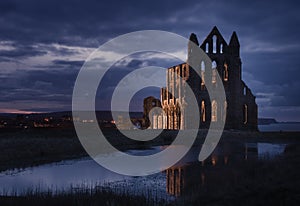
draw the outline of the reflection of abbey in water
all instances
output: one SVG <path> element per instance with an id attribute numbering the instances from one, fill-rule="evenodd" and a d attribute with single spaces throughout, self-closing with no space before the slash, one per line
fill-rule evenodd
<path id="1" fill-rule="evenodd" d="M 240 46 L 238 38 L 234 31 L 228 45 L 216 27 L 210 33 L 200 46 L 196 36 L 193 32 L 189 38 L 206 53 L 212 59 L 212 66 L 208 65 L 198 57 L 199 65 L 199 72 L 205 78 L 195 77 L 198 75 L 189 68 L 188 63 L 192 57 L 192 53 L 189 47 L 187 62 L 168 68 L 166 74 L 166 87 L 161 89 L 161 101 L 158 100 L 153 97 L 149 97 L 144 100 L 144 111 L 145 125 L 153 129 L 189 129 L 188 120 L 184 110 L 189 106 L 189 102 L 185 102 L 185 88 L 186 84 L 190 85 L 197 98 L 200 112 L 200 128 L 208 128 L 211 122 L 225 121 L 225 129 L 238 129 L 257 130 L 257 105 L 255 102 L 255 97 L 241 78 L 242 66 L 240 55 Z M 218 87 L 216 79 L 217 71 L 222 80 L 226 95 L 226 101 L 222 102 L 215 100 L 210 101 L 208 92 L 205 85 L 210 81 L 214 89 Z M 153 107 L 161 107 L 165 113 L 150 111 Z M 176 74 L 182 78 L 176 78 Z M 150 126 L 150 118 L 152 123 Z"/>
<path id="2" fill-rule="evenodd" d="M 217 185 L 221 184 L 222 177 L 221 172 L 225 172 L 225 168 L 230 165 L 237 165 L 245 161 L 249 161 L 251 162 L 259 160 L 268 161 L 275 157 L 283 154 L 289 150 L 286 144 L 278 144 L 254 142 L 247 142 L 243 143 L 235 142 L 223 142 L 217 146 L 213 153 L 204 161 L 198 163 L 198 158 L 199 150 L 195 147 L 192 148 L 185 159 L 173 166 L 169 168 L 165 171 L 166 175 L 166 190 L 168 194 L 179 196 L 190 192 L 191 191 L 195 191 L 195 187 L 199 186 L 205 188 L 210 184 Z M 226 179 L 226 183 L 231 181 Z"/>
<path id="3" fill-rule="evenodd" d="M 258 160 L 262 160 L 267 161 L 279 155 L 282 155 L 287 149 L 285 144 L 259 143 L 255 143 L 223 142 L 217 146 L 213 153 L 205 161 L 199 162 L 198 161 L 199 148 L 197 151 L 197 147 L 194 147 L 190 150 L 185 158 L 175 165 L 169 168 L 165 171 L 166 177 L 166 190 L 169 195 L 180 196 L 188 193 L 191 191 L 195 191 L 195 187 L 202 187 L 204 188 L 213 183 L 221 184 L 220 179 L 222 179 L 221 171 L 225 173 L 227 165 L 237 165 L 244 161 L 248 161 L 252 162 Z"/>

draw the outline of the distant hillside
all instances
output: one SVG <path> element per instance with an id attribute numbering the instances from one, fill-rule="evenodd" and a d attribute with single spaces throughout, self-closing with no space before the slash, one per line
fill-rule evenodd
<path id="1" fill-rule="evenodd" d="M 258 118 L 258 125 L 265 125 L 274 124 L 278 123 L 276 119 L 272 118 Z"/>
<path id="2" fill-rule="evenodd" d="M 63 111 L 61 112 L 40 113 L 24 114 L 0 113 L 0 117 L 3 117 L 14 118 L 18 116 L 28 116 L 29 119 L 36 119 L 48 117 L 59 118 L 66 116 L 72 116 L 72 111 Z M 97 111 L 96 114 L 97 118 L 101 120 L 108 120 L 108 121 L 112 120 L 112 116 L 110 111 Z M 142 118 L 143 116 L 143 112 L 130 112 L 130 117 L 133 118 Z M 124 116 L 126 112 L 117 112 L 117 115 L 120 116 Z M 88 112 L 82 112 L 83 115 Z"/>

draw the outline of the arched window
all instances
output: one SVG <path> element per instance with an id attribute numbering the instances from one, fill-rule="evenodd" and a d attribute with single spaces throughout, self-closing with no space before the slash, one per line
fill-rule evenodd
<path id="1" fill-rule="evenodd" d="M 217 64 L 216 61 L 213 61 L 212 64 L 212 68 L 214 68 L 212 69 L 217 68 Z"/>
<path id="2" fill-rule="evenodd" d="M 243 90 L 243 95 L 245 95 L 246 97 L 247 92 L 247 88 L 245 86 Z"/>
<path id="3" fill-rule="evenodd" d="M 227 63 L 224 63 L 224 81 L 228 81 L 228 67 Z"/>
<path id="4" fill-rule="evenodd" d="M 217 103 L 214 99 L 212 102 L 211 120 L 212 122 L 216 122 L 217 120 Z"/>
<path id="5" fill-rule="evenodd" d="M 184 77 L 184 80 L 187 80 L 189 76 L 189 69 L 187 65 L 185 63 L 183 66 L 182 76 L 183 75 L 182 77 Z"/>
<path id="6" fill-rule="evenodd" d="M 205 65 L 204 61 L 201 61 L 201 71 L 205 72 Z"/>
<path id="7" fill-rule="evenodd" d="M 206 121 L 206 115 L 205 104 L 204 100 L 202 100 L 201 105 L 201 121 L 204 122 Z"/>
<path id="8" fill-rule="evenodd" d="M 213 53 L 217 53 L 217 37 L 215 35 L 212 37 L 213 43 Z"/>
<path id="9" fill-rule="evenodd" d="M 205 81 L 205 64 L 203 60 L 201 63 L 201 89 L 203 90 L 204 89 Z"/>
<path id="10" fill-rule="evenodd" d="M 223 54 L 223 44 L 220 44 L 220 53 Z"/>
<path id="11" fill-rule="evenodd" d="M 186 70 L 186 74 L 185 75 L 187 79 L 189 76 L 189 68 L 187 66 Z"/>
<path id="12" fill-rule="evenodd" d="M 227 106 L 227 102 L 225 99 L 224 103 L 224 107 L 223 116 L 223 121 L 226 122 L 227 109 L 228 105 Z"/>
<path id="13" fill-rule="evenodd" d="M 177 77 L 176 77 L 177 79 L 180 75 L 180 70 L 181 70 L 179 66 L 176 67 L 176 71 Z M 175 74 L 175 76 L 176 76 L 176 75 Z"/>
<path id="14" fill-rule="evenodd" d="M 183 79 L 185 76 L 185 72 L 186 68 L 185 64 L 183 64 L 182 69 L 182 75 L 181 73 Z"/>
<path id="15" fill-rule="evenodd" d="M 206 43 L 205 50 L 206 53 L 209 53 L 209 43 Z"/>
<path id="16" fill-rule="evenodd" d="M 215 84 L 216 82 L 216 80 L 217 76 L 216 78 L 217 72 L 216 70 L 217 66 L 217 65 L 215 61 L 213 61 L 212 64 L 212 83 Z"/>
<path id="17" fill-rule="evenodd" d="M 244 103 L 243 110 L 243 123 L 246 124 L 247 124 L 248 120 L 248 106 L 245 104 Z"/>

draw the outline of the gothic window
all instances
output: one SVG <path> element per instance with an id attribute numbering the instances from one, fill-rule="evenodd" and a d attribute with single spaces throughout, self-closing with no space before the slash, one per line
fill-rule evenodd
<path id="1" fill-rule="evenodd" d="M 243 95 L 247 96 L 246 95 L 247 90 L 245 86 L 243 90 Z"/>
<path id="2" fill-rule="evenodd" d="M 211 120 L 212 122 L 216 122 L 217 120 L 217 103 L 214 99 L 212 102 L 212 107 L 211 105 L 212 109 L 211 116 Z"/>
<path id="3" fill-rule="evenodd" d="M 184 64 L 182 67 L 182 78 L 186 77 L 185 76 L 185 70 L 186 68 Z"/>
<path id="4" fill-rule="evenodd" d="M 223 121 L 226 122 L 227 109 L 228 105 L 227 106 L 227 102 L 225 99 L 224 104 L 224 109 L 223 113 L 224 111 L 223 116 Z"/>
<path id="5" fill-rule="evenodd" d="M 217 76 L 216 78 L 217 72 L 216 70 L 217 66 L 217 65 L 215 61 L 213 61 L 212 64 L 212 83 L 215 84 L 216 82 L 216 80 Z"/>
<path id="6" fill-rule="evenodd" d="M 212 83 L 215 84 L 216 82 L 216 76 L 217 74 L 216 69 L 213 69 L 212 72 Z"/>
<path id="7" fill-rule="evenodd" d="M 213 41 L 213 53 L 217 53 L 217 37 L 215 35 L 212 37 Z"/>
<path id="8" fill-rule="evenodd" d="M 243 123 L 246 124 L 247 124 L 248 120 L 248 106 L 245 104 L 244 103 L 243 110 Z"/>
<path id="9" fill-rule="evenodd" d="M 189 75 L 189 70 L 187 66 L 185 69 L 185 73 L 186 81 L 188 79 Z"/>
<path id="10" fill-rule="evenodd" d="M 201 89 L 203 90 L 204 89 L 205 81 L 205 64 L 203 60 L 201 63 Z"/>
<path id="11" fill-rule="evenodd" d="M 201 71 L 205 72 L 205 64 L 203 60 L 201 63 Z"/>
<path id="12" fill-rule="evenodd" d="M 223 54 L 223 44 L 220 44 L 220 53 Z"/>
<path id="13" fill-rule="evenodd" d="M 180 67 L 178 67 L 180 66 L 176 67 L 177 79 L 180 75 Z"/>
<path id="14" fill-rule="evenodd" d="M 205 52 L 208 53 L 209 53 L 209 43 L 206 43 L 205 48 Z"/>
<path id="15" fill-rule="evenodd" d="M 224 81 L 228 81 L 228 67 L 227 63 L 224 63 Z"/>
<path id="16" fill-rule="evenodd" d="M 201 121 L 204 122 L 206 121 L 206 115 L 205 104 L 204 100 L 202 100 L 201 105 Z"/>

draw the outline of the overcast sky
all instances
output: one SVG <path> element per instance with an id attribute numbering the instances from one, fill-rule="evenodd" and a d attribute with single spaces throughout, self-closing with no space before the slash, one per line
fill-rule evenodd
<path id="1" fill-rule="evenodd" d="M 300 121 L 300 63 L 299 59 L 300 45 L 300 7 L 298 1 L 216 1 L 212 0 L 204 1 L 179 1 L 175 0 L 161 1 L 144 1 L 140 0 L 128 1 L 119 1 L 111 0 L 107 1 L 53 0 L 18 0 L 0 0 L 0 112 L 30 112 L 61 111 L 70 110 L 73 87 L 77 74 L 86 58 L 98 47 L 105 42 L 122 34 L 134 31 L 153 29 L 173 32 L 188 38 L 191 32 L 196 33 L 201 43 L 215 25 L 228 43 L 232 32 L 236 31 L 240 41 L 243 75 L 243 79 L 257 98 L 260 117 L 274 117 L 279 120 L 284 121 L 289 120 Z M 138 59 L 130 58 L 123 61 L 118 71 L 109 75 L 111 82 L 116 82 L 128 69 L 141 66 L 146 63 Z M 149 65 L 172 66 L 165 61 L 152 55 L 150 59 L 142 59 Z"/>

